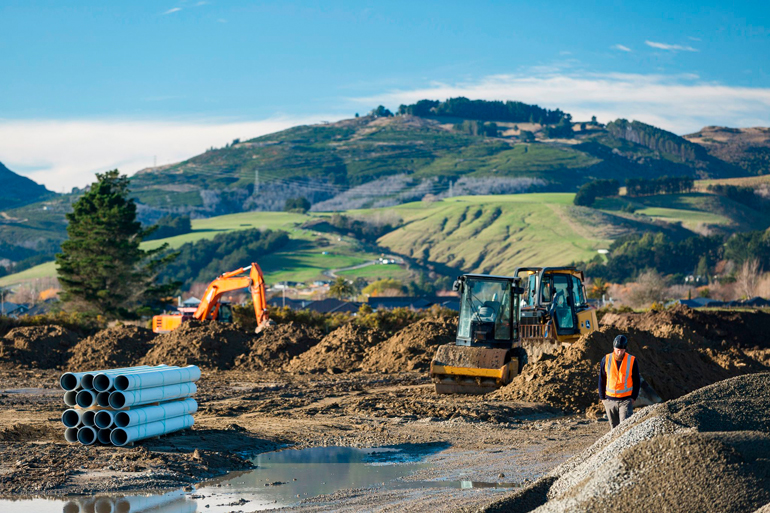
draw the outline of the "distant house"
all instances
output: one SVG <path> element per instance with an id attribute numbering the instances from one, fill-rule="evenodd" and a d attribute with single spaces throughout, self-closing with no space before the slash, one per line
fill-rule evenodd
<path id="1" fill-rule="evenodd" d="M 344 301 L 334 298 L 328 298 L 323 300 L 314 301 L 307 305 L 306 309 L 320 313 L 357 313 L 362 303 L 353 301 L 349 302 Z"/>
<path id="2" fill-rule="evenodd" d="M 266 302 L 270 305 L 276 307 L 286 306 L 294 310 L 308 310 L 320 313 L 336 313 L 340 312 L 347 313 L 357 313 L 361 305 L 361 302 L 350 302 L 344 301 L 334 298 L 329 298 L 317 301 L 294 299 L 289 298 L 273 297 Z"/>
<path id="3" fill-rule="evenodd" d="M 431 296 L 421 297 L 399 296 L 381 296 L 379 297 L 368 297 L 367 304 L 374 310 L 382 309 L 409 308 L 415 310 L 429 309 L 432 306 L 437 305 L 457 311 L 459 311 L 459 298 L 450 296 Z"/>
<path id="4" fill-rule="evenodd" d="M 313 303 L 313 300 L 301 299 L 283 298 L 279 296 L 275 296 L 267 300 L 267 304 L 271 306 L 279 308 L 285 306 L 290 308 L 296 310 L 306 309 L 309 304 Z"/>
<path id="5" fill-rule="evenodd" d="M 201 302 L 201 300 L 195 297 L 191 296 L 191 297 L 181 302 L 180 306 L 185 307 L 197 307 Z"/>
<path id="6" fill-rule="evenodd" d="M 25 304 L 21 304 L 5 301 L 0 306 L 0 315 L 2 315 L 13 318 L 17 318 L 21 316 L 26 315 L 29 310 L 29 306 Z"/>

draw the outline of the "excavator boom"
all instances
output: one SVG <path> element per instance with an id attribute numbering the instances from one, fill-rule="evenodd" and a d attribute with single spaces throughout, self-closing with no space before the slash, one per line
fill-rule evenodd
<path id="1" fill-rule="evenodd" d="M 252 263 L 251 265 L 223 274 L 209 284 L 204 294 L 201 302 L 198 306 L 192 317 L 199 320 L 220 320 L 221 299 L 227 293 L 247 288 L 251 292 L 257 322 L 258 330 L 263 328 L 268 322 L 268 318 L 264 277 L 261 269 L 257 263 Z M 158 332 L 170 331 L 180 325 L 186 318 L 181 315 L 160 315 L 153 318 L 153 331 Z"/>

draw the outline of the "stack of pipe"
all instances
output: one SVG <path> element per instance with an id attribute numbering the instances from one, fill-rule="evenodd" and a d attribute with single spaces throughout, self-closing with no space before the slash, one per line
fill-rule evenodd
<path id="1" fill-rule="evenodd" d="M 90 445 L 96 442 L 123 446 L 139 440 L 166 434 L 191 427 L 194 422 L 192 415 L 197 409 L 197 402 L 191 397 L 198 391 L 195 382 L 202 376 L 198 366 L 181 367 L 160 365 L 156 366 L 142 366 L 63 374 L 59 381 L 64 392 L 64 402 L 69 408 L 63 412 L 61 419 L 66 428 L 64 434 L 66 442 Z"/>

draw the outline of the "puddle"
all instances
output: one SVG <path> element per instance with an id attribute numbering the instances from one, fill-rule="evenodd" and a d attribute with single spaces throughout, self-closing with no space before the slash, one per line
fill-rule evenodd
<path id="1" fill-rule="evenodd" d="M 303 499 L 334 493 L 338 490 L 375 487 L 390 490 L 429 488 L 508 488 L 516 485 L 465 481 L 405 481 L 400 479 L 432 465 L 424 459 L 448 448 L 450 444 L 437 443 L 433 444 L 412 444 L 364 449 L 341 447 L 325 447 L 262 453 L 251 460 L 259 467 L 247 472 L 234 472 L 220 478 L 202 483 L 191 494 L 178 490 L 164 494 L 152 495 L 101 494 L 86 498 L 0 500 L 0 510 L 4 513 L 54 512 L 59 513 L 192 513 L 196 512 L 219 513 L 231 512 L 237 506 L 245 511 L 263 510 L 295 505 Z"/>

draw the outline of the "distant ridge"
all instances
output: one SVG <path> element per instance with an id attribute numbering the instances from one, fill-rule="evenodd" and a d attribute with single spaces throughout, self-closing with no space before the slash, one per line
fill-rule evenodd
<path id="1" fill-rule="evenodd" d="M 56 194 L 46 189 L 43 185 L 39 184 L 28 178 L 20 175 L 8 169 L 4 164 L 0 163 L 0 183 L 3 185 L 0 188 L 0 210 L 5 210 L 36 202 Z"/>

